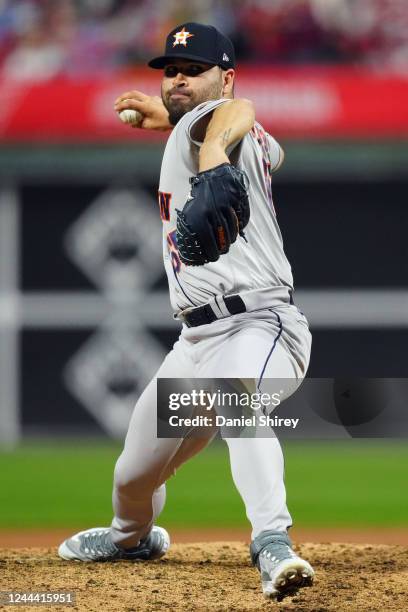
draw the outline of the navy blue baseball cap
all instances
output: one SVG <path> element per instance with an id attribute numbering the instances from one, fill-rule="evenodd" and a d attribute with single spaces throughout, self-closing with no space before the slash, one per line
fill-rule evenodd
<path id="1" fill-rule="evenodd" d="M 148 64 L 152 68 L 159 69 L 163 68 L 175 59 L 183 59 L 197 61 L 208 64 L 217 65 L 224 69 L 235 68 L 235 54 L 233 45 L 231 41 L 213 26 L 190 22 L 181 25 L 172 30 L 167 37 L 164 55 L 152 59 Z"/>

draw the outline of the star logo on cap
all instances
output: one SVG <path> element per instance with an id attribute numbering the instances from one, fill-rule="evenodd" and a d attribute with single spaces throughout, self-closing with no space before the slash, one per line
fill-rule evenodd
<path id="1" fill-rule="evenodd" d="M 183 27 L 182 30 L 173 35 L 175 39 L 173 43 L 173 48 L 177 45 L 182 45 L 186 47 L 187 45 L 187 39 L 194 36 L 194 35 L 185 30 L 185 27 Z"/>

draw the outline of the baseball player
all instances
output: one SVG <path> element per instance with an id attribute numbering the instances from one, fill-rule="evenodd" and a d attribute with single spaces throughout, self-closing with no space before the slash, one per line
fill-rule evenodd
<path id="1" fill-rule="evenodd" d="M 138 91 L 125 92 L 115 103 L 116 112 L 131 108 L 142 114 L 141 128 L 170 131 L 160 173 L 159 209 L 163 225 L 163 252 L 174 316 L 183 323 L 179 338 L 137 403 L 131 419 L 123 451 L 115 466 L 113 496 L 114 517 L 110 527 L 87 529 L 64 541 L 59 548 L 59 555 L 66 560 L 95 561 L 119 559 L 157 559 L 167 552 L 170 542 L 168 532 L 154 524 L 165 503 L 165 483 L 178 467 L 205 447 L 216 434 L 216 428 L 180 439 L 158 438 L 156 432 L 156 378 L 235 378 L 251 380 L 259 390 L 267 379 L 287 379 L 291 381 L 291 392 L 302 382 L 309 364 L 311 337 L 306 319 L 292 303 L 293 280 L 290 266 L 285 255 L 272 201 L 271 175 L 283 162 L 283 150 L 255 119 L 253 104 L 246 99 L 234 99 L 235 58 L 232 43 L 214 27 L 195 23 L 186 23 L 172 30 L 167 38 L 164 55 L 149 62 L 151 68 L 163 70 L 161 98 L 148 96 Z M 246 513 L 252 526 L 251 559 L 260 572 L 264 596 L 278 599 L 312 583 L 314 572 L 310 564 L 295 553 L 287 532 L 292 523 L 286 504 L 281 447 L 276 437 L 227 438 L 233 480 L 245 504 Z"/>

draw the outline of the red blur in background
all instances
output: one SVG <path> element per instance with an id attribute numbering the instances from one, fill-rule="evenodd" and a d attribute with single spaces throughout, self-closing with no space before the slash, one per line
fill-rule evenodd
<path id="1" fill-rule="evenodd" d="M 406 138 L 408 134 L 408 77 L 378 73 L 365 68 L 340 67 L 303 67 L 263 68 L 246 66 L 237 71 L 237 95 L 254 101 L 257 113 L 257 120 L 275 135 L 287 138 L 374 138 Z M 160 90 L 160 74 L 148 69 L 141 68 L 135 71 L 98 78 L 76 79 L 62 77 L 42 82 L 0 80 L 0 137 L 3 141 L 83 141 L 160 140 L 167 136 L 132 128 L 121 123 L 113 109 L 113 102 L 119 94 L 130 89 L 138 89 L 148 94 L 157 95 Z"/>

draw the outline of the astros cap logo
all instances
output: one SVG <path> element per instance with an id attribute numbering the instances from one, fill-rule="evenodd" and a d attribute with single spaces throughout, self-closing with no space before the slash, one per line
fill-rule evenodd
<path id="1" fill-rule="evenodd" d="M 173 47 L 180 44 L 186 47 L 187 45 L 187 39 L 194 36 L 194 35 L 185 30 L 185 27 L 183 27 L 182 30 L 173 35 L 175 39 L 173 43 Z"/>

